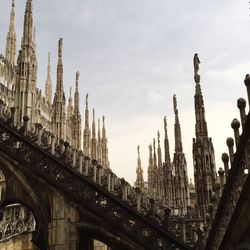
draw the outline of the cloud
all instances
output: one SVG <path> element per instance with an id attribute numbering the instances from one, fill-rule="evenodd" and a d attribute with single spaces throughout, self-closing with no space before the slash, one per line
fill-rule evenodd
<path id="1" fill-rule="evenodd" d="M 172 95 L 177 93 L 185 152 L 187 156 L 190 172 L 192 168 L 192 138 L 194 134 L 194 116 L 193 103 L 194 87 L 192 57 L 195 52 L 199 53 L 201 61 L 201 81 L 205 104 L 209 133 L 213 137 L 217 160 L 222 149 L 226 135 L 231 131 L 224 128 L 231 124 L 229 118 L 235 114 L 235 103 L 238 97 L 246 95 L 243 80 L 245 74 L 250 68 L 248 56 L 250 52 L 249 17 L 248 2 L 243 0 L 200 1 L 192 0 L 168 0 L 128 0 L 124 1 L 110 0 L 79 0 L 65 1 L 57 0 L 51 1 L 47 0 L 39 1 L 34 0 L 34 20 L 37 30 L 37 53 L 39 70 L 38 79 L 38 86 L 43 89 L 46 76 L 47 53 L 51 50 L 54 89 L 56 81 L 57 43 L 60 36 L 64 37 L 63 59 L 64 65 L 64 80 L 65 90 L 68 95 L 69 84 L 74 83 L 75 71 L 80 70 L 80 99 L 82 112 L 84 108 L 84 97 L 86 93 L 90 93 L 90 104 L 95 107 L 99 116 L 105 114 L 107 118 L 111 164 L 112 168 L 125 177 L 132 183 L 135 178 L 136 150 L 137 143 L 141 145 L 144 171 L 147 166 L 147 147 L 158 129 L 162 129 L 162 119 L 165 114 L 169 117 L 171 147 L 174 148 L 173 134 Z M 4 53 L 6 34 L 8 27 L 10 4 L 10 0 L 2 0 L 0 12 L 0 53 Z M 25 1 L 16 1 L 16 23 L 18 48 L 20 48 Z"/>

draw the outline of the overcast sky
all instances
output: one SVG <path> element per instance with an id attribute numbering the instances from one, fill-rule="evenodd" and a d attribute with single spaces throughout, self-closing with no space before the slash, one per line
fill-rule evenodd
<path id="1" fill-rule="evenodd" d="M 64 85 L 67 96 L 70 84 L 74 84 L 75 72 L 80 70 L 80 92 L 81 110 L 84 111 L 84 96 L 89 93 L 90 106 L 95 108 L 98 116 L 106 115 L 110 164 L 113 171 L 133 184 L 135 179 L 137 152 L 137 145 L 141 145 L 141 154 L 145 181 L 147 177 L 148 157 L 148 146 L 157 134 L 157 130 L 161 131 L 163 143 L 163 118 L 166 114 L 168 120 L 168 130 L 172 156 L 174 147 L 173 129 L 174 121 L 172 103 L 172 95 L 177 94 L 184 149 L 188 163 L 189 177 L 193 179 L 192 140 L 194 136 L 194 103 L 193 54 L 198 52 L 201 62 L 200 69 L 202 90 L 204 97 L 209 136 L 213 139 L 216 156 L 217 169 L 223 165 L 220 159 L 222 153 L 227 151 L 225 140 L 234 133 L 229 126 L 233 118 L 239 117 L 236 105 L 238 97 L 247 97 L 243 81 L 245 74 L 250 72 L 250 21 L 248 0 L 212 0 L 208 1 L 188 0 L 43 0 L 34 0 L 33 4 L 36 35 L 38 66 L 38 85 L 43 91 L 46 78 L 47 54 L 51 52 L 53 88 L 55 89 L 56 79 L 57 45 L 59 37 L 64 37 L 63 59 L 64 67 Z M 5 43 L 8 26 L 11 0 L 0 0 L 0 53 L 5 54 Z M 19 50 L 22 33 L 25 0 L 16 0 L 16 25 L 18 48 Z"/>

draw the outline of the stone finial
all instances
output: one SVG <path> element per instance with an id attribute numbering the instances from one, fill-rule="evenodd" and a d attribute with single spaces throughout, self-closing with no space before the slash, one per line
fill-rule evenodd
<path id="1" fill-rule="evenodd" d="M 246 102 L 244 98 L 239 98 L 237 101 L 237 107 L 238 107 L 240 112 L 241 122 L 242 128 L 243 128 L 245 124 L 246 114 L 245 110 L 246 104 Z"/>
<path id="2" fill-rule="evenodd" d="M 240 110 L 241 109 L 246 107 L 246 100 L 243 98 L 239 98 L 237 101 L 237 106 Z"/>
<path id="3" fill-rule="evenodd" d="M 250 106 L 250 76 L 248 73 L 245 78 L 244 82 L 247 88 L 247 91 L 249 104 Z"/>
<path id="4" fill-rule="evenodd" d="M 246 74 L 244 82 L 246 86 L 250 86 L 250 75 L 248 74 Z"/>
<path id="5" fill-rule="evenodd" d="M 239 131 L 240 123 L 237 119 L 233 119 L 232 123 L 231 124 L 232 129 L 233 127 L 234 133 L 234 134 L 236 145 L 238 145 L 240 135 L 239 137 Z"/>
<path id="6" fill-rule="evenodd" d="M 222 157 L 222 161 L 225 163 L 228 163 L 229 161 L 229 157 L 227 153 L 223 153 L 221 159 Z"/>
<path id="7" fill-rule="evenodd" d="M 220 167 L 218 171 L 219 176 L 224 176 L 225 170 L 224 172 L 223 168 Z"/>
<path id="8" fill-rule="evenodd" d="M 238 119 L 235 118 L 235 120 L 234 118 L 231 124 L 231 127 L 235 130 L 239 129 L 240 125 L 240 121 L 239 123 Z"/>
<path id="9" fill-rule="evenodd" d="M 232 167 L 232 164 L 234 156 L 234 151 L 233 146 L 234 148 L 234 142 L 233 138 L 228 138 L 226 142 L 227 142 L 227 144 L 229 151 L 229 157 L 231 165 Z"/>
<path id="10" fill-rule="evenodd" d="M 229 137 L 229 139 L 228 137 L 226 142 L 228 147 L 233 147 L 234 146 L 234 142 L 233 138 Z"/>

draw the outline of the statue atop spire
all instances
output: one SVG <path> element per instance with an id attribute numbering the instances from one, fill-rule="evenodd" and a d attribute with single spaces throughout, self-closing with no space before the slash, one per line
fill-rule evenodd
<path id="1" fill-rule="evenodd" d="M 102 117 L 103 123 L 103 128 L 105 128 L 105 116 Z"/>
<path id="2" fill-rule="evenodd" d="M 58 57 L 61 58 L 62 58 L 62 52 L 63 42 L 63 38 L 60 38 L 58 44 Z"/>
<path id="3" fill-rule="evenodd" d="M 78 88 L 79 78 L 80 74 L 78 70 L 76 73 L 76 88 Z"/>
<path id="4" fill-rule="evenodd" d="M 168 167 L 170 167 L 170 157 L 169 142 L 168 138 L 167 125 L 167 119 L 165 115 L 164 120 L 164 130 L 165 132 L 164 145 L 165 161 L 165 165 Z"/>
<path id="5" fill-rule="evenodd" d="M 158 146 L 157 150 L 158 162 L 158 167 L 162 167 L 162 155 L 160 143 L 160 133 L 158 129 L 157 136 L 157 140 Z"/>
<path id="6" fill-rule="evenodd" d="M 198 207 L 200 211 L 201 216 L 205 219 L 212 199 L 211 194 L 215 190 L 216 172 L 214 151 L 213 146 L 212 139 L 208 138 L 208 134 L 207 125 L 205 117 L 205 107 L 202 93 L 200 83 L 200 75 L 198 74 L 200 61 L 197 53 L 194 56 L 194 79 L 196 84 L 195 89 L 194 101 L 195 113 L 195 121 L 196 119 L 195 128 L 195 132 L 196 138 L 193 139 L 193 148 L 194 170 L 195 188 L 197 195 L 197 201 Z"/>
<path id="7" fill-rule="evenodd" d="M 88 108 L 88 92 L 86 95 L 86 108 Z"/>
<path id="8" fill-rule="evenodd" d="M 200 75 L 198 74 L 199 68 L 200 60 L 198 56 L 198 53 L 195 53 L 193 60 L 194 72 L 194 78 L 196 85 L 196 89 L 197 87 L 200 88 L 199 84 L 200 82 Z"/>
<path id="9" fill-rule="evenodd" d="M 195 76 L 198 75 L 199 67 L 200 62 L 201 64 L 199 57 L 198 58 L 198 53 L 195 53 L 194 55 L 193 62 L 194 70 L 194 74 Z"/>
<path id="10" fill-rule="evenodd" d="M 173 103 L 174 111 L 175 115 L 178 115 L 177 102 L 176 95 L 174 95 L 173 98 Z"/>
<path id="11" fill-rule="evenodd" d="M 178 151 L 182 152 L 182 145 L 181 130 L 179 120 L 177 105 L 177 99 L 175 94 L 173 97 L 173 104 L 175 116 L 175 149 L 176 153 Z"/>

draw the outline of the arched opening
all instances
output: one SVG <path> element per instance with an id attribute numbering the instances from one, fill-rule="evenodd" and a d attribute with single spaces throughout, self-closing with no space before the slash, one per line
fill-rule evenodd
<path id="1" fill-rule="evenodd" d="M 94 239 L 93 242 L 93 250 L 112 250 L 112 248 L 104 243 L 105 242 L 99 241 L 101 240 Z"/>
<path id="2" fill-rule="evenodd" d="M 2 215 L 0 221 L 0 249 L 24 249 L 22 248 L 29 249 L 36 249 L 32 242 L 33 231 L 34 232 L 36 228 L 36 223 L 35 218 L 32 212 L 26 207 L 21 204 L 17 203 L 16 204 L 12 204 L 5 206 L 2 210 Z M 23 248 L 22 247 L 23 244 Z"/>

